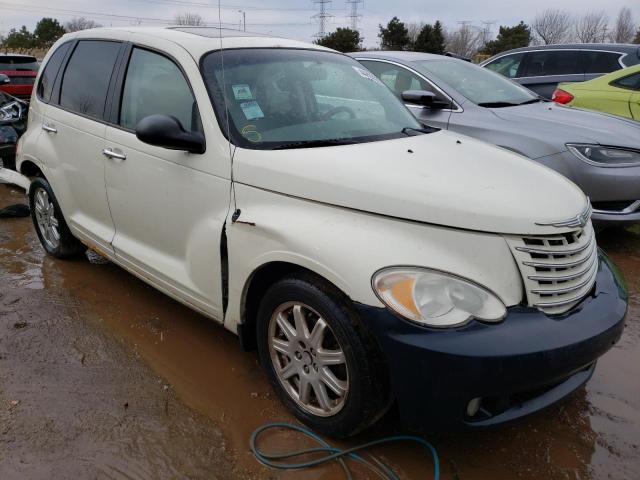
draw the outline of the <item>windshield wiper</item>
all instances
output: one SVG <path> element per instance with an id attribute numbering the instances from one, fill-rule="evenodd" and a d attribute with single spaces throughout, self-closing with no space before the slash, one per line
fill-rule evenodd
<path id="1" fill-rule="evenodd" d="M 516 106 L 520 105 L 522 104 L 509 102 L 500 101 L 498 102 L 490 102 L 478 103 L 478 106 L 490 108 L 498 108 Z"/>
<path id="2" fill-rule="evenodd" d="M 432 133 L 439 130 L 439 129 L 432 127 L 426 126 L 426 125 L 422 127 L 424 128 L 405 127 L 401 130 L 401 134 L 402 133 L 409 136 L 415 136 L 421 134 L 425 134 Z"/>
<path id="3" fill-rule="evenodd" d="M 275 146 L 273 150 L 293 149 L 300 148 L 309 148 L 330 146 L 343 145 L 347 145 L 357 143 L 355 140 L 348 138 L 344 138 L 340 139 L 334 139 L 312 140 L 306 140 L 288 143 Z"/>

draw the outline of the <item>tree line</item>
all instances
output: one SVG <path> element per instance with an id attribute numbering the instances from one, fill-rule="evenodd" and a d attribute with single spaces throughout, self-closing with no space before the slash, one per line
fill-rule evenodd
<path id="1" fill-rule="evenodd" d="M 492 39 L 491 31 L 486 27 L 477 27 L 468 22 L 461 22 L 457 28 L 448 30 L 439 20 L 432 24 L 424 23 L 405 23 L 395 16 L 385 25 L 379 25 L 380 50 L 404 50 L 440 54 L 450 52 L 470 59 L 478 54 L 485 55 L 494 55 L 506 50 L 533 45 L 576 42 L 577 43 L 640 43 L 640 26 L 634 22 L 629 8 L 623 6 L 612 24 L 605 12 L 587 12 L 581 15 L 575 16 L 563 10 L 548 9 L 535 16 L 530 25 L 522 21 L 515 25 L 499 25 L 497 37 Z M 362 40 L 359 32 L 346 28 L 337 29 L 314 43 L 344 52 L 361 50 Z"/>
<path id="2" fill-rule="evenodd" d="M 12 28 L 7 35 L 0 38 L 0 46 L 4 51 L 21 52 L 29 51 L 35 49 L 48 50 L 63 34 L 102 26 L 91 20 L 86 19 L 83 17 L 75 18 L 67 22 L 63 26 L 57 19 L 44 17 L 36 25 L 32 33 L 24 25 L 19 29 Z"/>

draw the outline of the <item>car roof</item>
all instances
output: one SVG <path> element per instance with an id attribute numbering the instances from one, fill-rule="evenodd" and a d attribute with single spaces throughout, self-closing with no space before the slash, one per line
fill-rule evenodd
<path id="1" fill-rule="evenodd" d="M 403 62 L 410 62 L 422 60 L 432 60 L 443 59 L 455 61 L 456 59 L 452 57 L 441 55 L 420 52 L 400 51 L 390 51 L 383 50 L 379 51 L 365 51 L 348 53 L 348 55 L 357 58 L 373 58 Z"/>
<path id="2" fill-rule="evenodd" d="M 31 55 L 20 54 L 6 53 L 0 53 L 0 59 L 5 58 L 11 57 L 14 58 L 19 58 L 32 59 L 33 61 L 37 61 L 36 57 L 35 57 Z"/>
<path id="3" fill-rule="evenodd" d="M 65 35 L 60 41 L 85 38 L 96 39 L 127 40 L 133 37 L 132 41 L 144 39 L 170 41 L 184 47 L 195 59 L 207 52 L 220 49 L 221 43 L 224 49 L 239 48 L 293 48 L 310 49 L 335 52 L 333 50 L 306 42 L 229 29 L 210 27 L 175 26 L 159 27 L 135 27 L 117 27 L 99 28 L 80 31 Z"/>
<path id="4" fill-rule="evenodd" d="M 522 47 L 501 52 L 482 62 L 482 64 L 487 63 L 489 60 L 509 54 L 513 53 L 543 50 L 594 50 L 611 51 L 629 54 L 635 53 L 640 59 L 640 46 L 636 44 L 606 43 L 570 43 L 566 44 L 555 44 L 532 46 Z"/>

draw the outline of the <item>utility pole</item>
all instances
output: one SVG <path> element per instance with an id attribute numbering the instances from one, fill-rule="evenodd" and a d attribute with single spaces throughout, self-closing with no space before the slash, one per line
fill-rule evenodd
<path id="1" fill-rule="evenodd" d="M 492 26 L 497 22 L 494 20 L 489 20 L 487 21 L 483 21 L 481 22 L 483 26 L 482 31 L 482 41 L 483 45 L 487 43 L 490 39 L 492 32 Z"/>
<path id="2" fill-rule="evenodd" d="M 327 6 L 332 0 L 312 0 L 314 4 L 318 5 L 320 9 L 319 13 L 316 14 L 311 17 L 313 19 L 317 19 L 319 24 L 319 31 L 314 36 L 318 38 L 323 38 L 326 34 L 326 22 L 328 18 L 333 16 L 327 12 Z"/>
<path id="3" fill-rule="evenodd" d="M 346 0 L 347 6 L 348 4 L 350 8 L 350 12 L 348 16 L 350 20 L 350 28 L 355 31 L 358 31 L 358 20 L 362 16 L 358 14 L 358 9 L 359 5 L 364 4 L 364 0 Z"/>
<path id="4" fill-rule="evenodd" d="M 242 13 L 243 19 L 242 21 L 243 29 L 246 33 L 246 12 L 242 10 L 238 10 L 238 13 Z"/>

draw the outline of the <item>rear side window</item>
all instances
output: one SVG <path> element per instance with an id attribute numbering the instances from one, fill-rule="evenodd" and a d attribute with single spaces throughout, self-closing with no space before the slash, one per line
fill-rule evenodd
<path id="1" fill-rule="evenodd" d="M 156 114 L 172 115 L 179 120 L 186 131 L 201 131 L 200 119 L 195 99 L 188 83 L 179 67 L 171 60 L 163 55 L 139 48 L 134 48 L 129 63 L 123 89 L 119 123 L 123 128 L 134 130 L 138 122 L 145 117 Z"/>
<path id="2" fill-rule="evenodd" d="M 622 68 L 621 64 L 619 63 L 620 53 L 589 51 L 584 52 L 585 58 L 585 73 L 589 74 L 594 73 L 609 73 Z"/>
<path id="3" fill-rule="evenodd" d="M 518 54 L 507 55 L 497 59 L 485 66 L 487 68 L 503 75 L 508 78 L 514 78 L 518 77 L 518 72 L 525 54 L 523 53 L 516 53 Z"/>
<path id="4" fill-rule="evenodd" d="M 0 71 L 38 71 L 38 63 L 36 57 L 26 56 L 0 55 Z"/>
<path id="5" fill-rule="evenodd" d="M 640 72 L 622 78 L 612 82 L 612 86 L 613 85 L 624 88 L 636 90 L 640 90 Z"/>
<path id="6" fill-rule="evenodd" d="M 70 43 L 65 43 L 58 47 L 58 49 L 51 55 L 40 77 L 39 83 L 37 87 L 37 96 L 42 100 L 46 102 L 49 101 L 55 80 L 63 60 L 67 52 L 70 47 Z"/>
<path id="7" fill-rule="evenodd" d="M 584 74 L 581 62 L 581 51 L 556 51 L 544 50 L 546 51 L 531 52 L 527 54 L 528 56 L 527 62 L 523 76 L 530 77 L 559 75 Z"/>
<path id="8" fill-rule="evenodd" d="M 120 43 L 108 41 L 80 41 L 72 54 L 64 73 L 62 81 L 60 97 L 60 106 L 83 115 L 98 119 L 103 119 L 108 88 L 120 47 Z"/>

